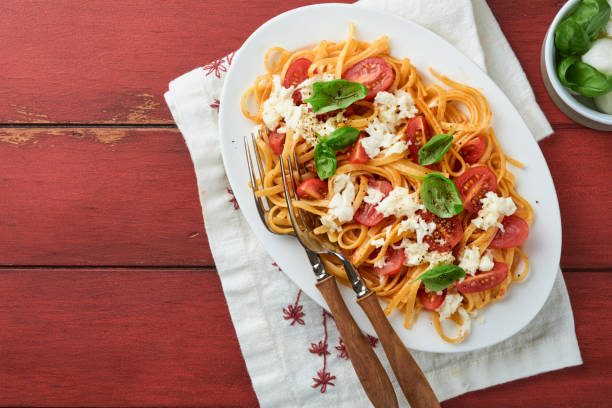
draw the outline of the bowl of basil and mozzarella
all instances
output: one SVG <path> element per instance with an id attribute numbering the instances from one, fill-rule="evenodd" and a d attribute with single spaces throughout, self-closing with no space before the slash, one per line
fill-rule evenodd
<path id="1" fill-rule="evenodd" d="M 544 82 L 552 98 L 560 109 L 572 119 L 586 126 L 601 130 L 612 131 L 612 0 L 570 0 L 560 10 L 547 33 L 543 46 L 541 64 Z"/>

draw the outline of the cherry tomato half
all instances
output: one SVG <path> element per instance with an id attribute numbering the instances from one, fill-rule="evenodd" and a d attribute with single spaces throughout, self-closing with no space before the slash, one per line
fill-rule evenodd
<path id="1" fill-rule="evenodd" d="M 492 270 L 487 272 L 479 272 L 474 276 L 468 277 L 456 285 L 458 291 L 462 293 L 474 293 L 484 291 L 492 288 L 500 284 L 507 278 L 508 272 L 508 266 L 504 263 L 498 262 L 494 262 L 494 266 Z"/>
<path id="2" fill-rule="evenodd" d="M 342 76 L 343 79 L 355 82 L 359 82 L 367 87 L 368 91 L 367 95 L 365 99 L 370 100 L 374 99 L 378 92 L 386 90 L 392 83 L 395 75 L 393 70 L 389 64 L 384 59 L 376 57 L 371 57 L 360 61 L 347 69 Z"/>
<path id="3" fill-rule="evenodd" d="M 270 131 L 268 135 L 268 139 L 270 147 L 273 152 L 278 155 L 282 154 L 284 146 L 286 135 L 285 133 L 281 133 L 274 131 Z"/>
<path id="4" fill-rule="evenodd" d="M 327 194 L 328 190 L 328 184 L 318 178 L 311 178 L 302 182 L 297 188 L 297 195 L 302 199 L 322 200 Z"/>
<path id="5" fill-rule="evenodd" d="M 409 149 L 410 157 L 413 162 L 418 163 L 418 153 L 420 149 L 423 145 L 427 143 L 428 129 L 428 125 L 424 117 L 425 116 L 415 116 L 409 120 L 406 128 L 406 132 L 407 142 L 409 142 Z"/>
<path id="6" fill-rule="evenodd" d="M 400 270 L 403 264 L 405 256 L 404 250 L 403 248 L 395 249 L 390 246 L 387 250 L 387 254 L 388 254 L 385 258 L 385 265 L 381 268 L 374 268 L 375 272 L 382 276 L 395 274 Z"/>
<path id="7" fill-rule="evenodd" d="M 467 143 L 461 148 L 459 152 L 460 154 L 468 164 L 473 164 L 477 162 L 483 154 L 485 150 L 485 141 L 482 136 L 478 136 Z"/>
<path id="8" fill-rule="evenodd" d="M 442 295 L 439 295 L 435 292 L 426 292 L 424 288 L 425 287 L 421 287 L 417 293 L 418 298 L 425 309 L 430 310 L 434 310 L 438 308 L 444 302 L 447 292 L 446 288 L 443 290 Z"/>
<path id="9" fill-rule="evenodd" d="M 521 217 L 514 215 L 503 217 L 502 223 L 504 230 L 499 229 L 490 246 L 494 248 L 510 248 L 522 245 L 528 237 L 529 231 L 529 227 L 526 221 Z"/>
<path id="10" fill-rule="evenodd" d="M 308 78 L 308 69 L 311 65 L 311 61 L 305 58 L 299 58 L 294 61 L 291 64 L 288 68 L 285 74 L 283 85 L 285 88 L 289 88 L 292 86 L 296 86 Z M 300 99 L 301 101 L 301 94 Z"/>
<path id="11" fill-rule="evenodd" d="M 465 210 L 470 213 L 477 213 L 482 207 L 481 199 L 490 191 L 495 191 L 497 187 L 497 180 L 495 175 L 487 166 L 477 166 L 468 169 L 461 175 L 455 179 L 455 183 L 463 202 Z"/>
<path id="12" fill-rule="evenodd" d="M 461 240 L 463 235 L 463 228 L 461 222 L 457 216 L 452 217 L 447 219 L 439 217 L 425 210 L 418 213 L 427 223 L 433 222 L 436 224 L 436 228 L 431 235 L 426 235 L 423 241 L 429 245 L 429 250 L 443 252 L 451 251 Z"/>
<path id="13" fill-rule="evenodd" d="M 384 215 L 376 210 L 375 206 L 368 203 L 362 203 L 354 215 L 354 221 L 355 221 L 362 225 L 370 227 L 375 225 L 384 219 Z M 376 189 L 382 192 L 386 198 L 393 188 L 391 184 L 385 180 L 377 180 L 372 178 L 368 182 L 368 186 Z"/>
<path id="14" fill-rule="evenodd" d="M 350 151 L 348 159 L 351 163 L 359 164 L 363 164 L 369 161 L 370 159 L 361 143 L 358 140 L 353 146 Z"/>

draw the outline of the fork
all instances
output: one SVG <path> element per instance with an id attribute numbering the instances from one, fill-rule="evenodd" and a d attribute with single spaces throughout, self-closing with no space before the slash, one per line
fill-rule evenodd
<path id="1" fill-rule="evenodd" d="M 281 159 L 281 168 L 286 199 L 290 210 L 290 216 L 296 236 L 304 248 L 312 267 L 317 280 L 316 286 L 321 293 L 328 305 L 356 373 L 368 397 L 375 407 L 388 408 L 398 407 L 397 399 L 392 385 L 385 371 L 369 343 L 352 317 L 339 291 L 334 277 L 327 273 L 316 251 L 311 250 L 301 240 L 301 229 L 297 228 L 295 221 L 284 174 L 284 167 Z M 244 140 L 244 144 L 254 197 L 258 213 L 262 221 L 268 230 L 274 234 L 283 235 L 271 229 L 266 221 L 265 216 L 267 200 L 254 194 L 258 187 L 251 151 L 253 149 L 259 174 L 263 176 L 263 169 L 255 141 L 255 136 L 251 135 L 252 148 L 249 148 L 249 142 L 246 136 Z M 358 289 L 362 293 L 368 293 L 362 282 Z"/>
<path id="2" fill-rule="evenodd" d="M 313 216 L 297 208 L 298 221 L 291 197 L 298 202 L 299 198 L 296 193 L 296 184 L 293 177 L 294 171 L 291 157 L 287 159 L 292 191 L 289 191 L 283 160 L 280 161 L 281 171 L 285 196 L 287 202 L 290 218 L 296 234 L 300 242 L 305 248 L 318 254 L 331 254 L 341 261 L 351 284 L 357 295 L 357 301 L 367 316 L 379 337 L 381 343 L 402 390 L 412 408 L 439 407 L 439 403 L 425 376 L 408 350 L 399 338 L 386 317 L 375 294 L 367 289 L 355 268 L 348 258 L 340 252 L 340 248 L 326 239 L 322 239 L 313 233 Z M 297 159 L 294 155 L 298 176 L 299 170 Z"/>

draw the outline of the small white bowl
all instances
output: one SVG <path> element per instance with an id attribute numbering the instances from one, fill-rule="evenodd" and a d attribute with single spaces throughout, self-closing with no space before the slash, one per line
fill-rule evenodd
<path id="1" fill-rule="evenodd" d="M 612 115 L 606 114 L 597 110 L 592 99 L 571 93 L 560 81 L 557 75 L 554 39 L 554 32 L 557 26 L 560 22 L 577 4 L 581 0 L 570 0 L 560 9 L 547 32 L 542 48 L 541 57 L 541 71 L 545 86 L 551 97 L 560 110 L 573 120 L 583 125 L 597 130 L 612 131 Z"/>

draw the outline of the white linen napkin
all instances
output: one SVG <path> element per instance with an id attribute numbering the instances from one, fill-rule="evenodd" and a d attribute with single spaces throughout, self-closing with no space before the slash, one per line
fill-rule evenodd
<path id="1" fill-rule="evenodd" d="M 165 97 L 175 120 L 184 137 L 194 164 L 209 242 L 253 387 L 261 407 L 364 407 L 370 405 L 345 354 L 332 319 L 322 308 L 303 294 L 278 268 L 256 239 L 238 208 L 226 178 L 221 158 L 218 127 L 219 98 L 225 74 L 234 56 L 230 55 L 185 74 L 171 82 Z M 540 373 L 582 363 L 574 328 L 573 316 L 563 278 L 560 271 L 550 296 L 542 310 L 529 325 L 516 335 L 500 344 L 475 352 L 448 354 L 413 352 L 439 399 L 444 400 L 466 392 Z M 426 0 L 360 0 L 357 5 L 395 13 L 426 27 L 447 39 L 487 71 L 514 103 L 538 140 L 551 134 L 552 130 L 536 101 L 521 67 L 484 0 L 442 0 L 434 2 Z M 391 372 L 376 338 L 370 338 L 387 371 Z M 409 406 L 393 379 L 401 406 Z"/>

